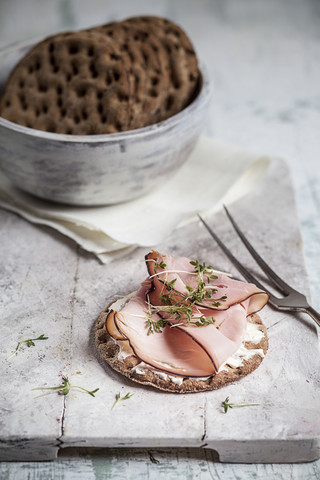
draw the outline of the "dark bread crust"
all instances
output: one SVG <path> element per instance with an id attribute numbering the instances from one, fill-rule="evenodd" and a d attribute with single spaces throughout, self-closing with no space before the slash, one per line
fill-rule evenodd
<path id="1" fill-rule="evenodd" d="M 143 375 L 137 373 L 132 369 L 140 363 L 140 359 L 133 354 L 123 359 L 118 358 L 120 348 L 114 340 L 107 332 L 105 326 L 107 314 L 109 309 L 108 309 L 101 313 L 95 324 L 95 343 L 99 356 L 111 366 L 114 370 L 135 382 L 145 385 L 151 386 L 164 391 L 175 393 L 193 393 L 213 390 L 218 389 L 242 378 L 253 372 L 259 366 L 263 359 L 260 355 L 256 354 L 248 360 L 244 360 L 241 366 L 237 368 L 228 367 L 216 375 L 205 380 L 199 380 L 195 378 L 184 378 L 182 384 L 178 385 L 172 382 L 170 378 L 164 379 L 152 371 L 148 371 Z M 260 342 L 257 344 L 247 342 L 244 344 L 247 349 L 262 349 L 265 355 L 268 349 L 268 341 L 267 330 L 258 314 L 254 314 L 248 318 L 248 321 L 257 325 L 264 335 Z"/>
<path id="2" fill-rule="evenodd" d="M 116 46 L 105 36 L 97 32 L 86 32 L 68 32 L 52 36 L 37 44 L 17 65 L 10 76 L 0 103 L 0 114 L 5 118 L 16 123 L 40 130 L 66 134 L 94 134 L 111 133 L 126 130 L 131 111 L 130 92 L 127 70 L 129 59 L 126 53 L 118 51 Z"/>
<path id="3" fill-rule="evenodd" d="M 185 32 L 177 25 L 170 20 L 153 16 L 140 16 L 76 32 L 63 32 L 49 37 L 35 45 L 29 53 L 21 59 L 10 75 L 0 102 L 0 116 L 10 121 L 30 128 L 59 134 L 88 135 L 115 133 L 145 127 L 162 121 L 179 112 L 191 103 L 199 89 L 201 81 L 196 54 L 190 41 Z"/>
<path id="4" fill-rule="evenodd" d="M 195 95 L 199 82 L 200 77 L 197 57 L 193 46 L 190 40 L 184 31 L 176 24 L 168 19 L 155 16 L 140 16 L 128 18 L 127 22 L 137 26 L 143 27 L 151 31 L 158 38 L 167 54 L 169 61 L 169 68 L 170 80 L 165 102 L 162 104 L 162 118 L 167 118 L 180 111 L 188 105 Z"/>
<path id="5" fill-rule="evenodd" d="M 127 52 L 130 58 L 131 66 L 130 64 L 129 72 L 132 77 L 133 88 L 133 111 L 129 123 L 129 128 L 138 128 L 155 123 L 163 119 L 162 108 L 165 102 L 170 80 L 169 72 L 170 68 L 168 55 L 161 41 L 152 33 L 152 29 L 147 26 L 138 24 L 136 25 L 126 21 L 110 23 L 99 27 L 95 27 L 91 30 L 103 34 L 117 44 L 121 51 Z"/>

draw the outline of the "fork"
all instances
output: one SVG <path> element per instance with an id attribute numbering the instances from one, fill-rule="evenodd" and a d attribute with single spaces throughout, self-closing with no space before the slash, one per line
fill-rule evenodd
<path id="1" fill-rule="evenodd" d="M 232 225 L 240 238 L 256 262 L 274 285 L 282 293 L 283 297 L 278 297 L 271 293 L 265 286 L 261 284 L 243 264 L 239 262 L 202 217 L 198 214 L 199 218 L 210 234 L 215 240 L 226 255 L 246 280 L 254 284 L 269 294 L 269 302 L 277 309 L 285 311 L 300 311 L 308 313 L 316 323 L 320 327 L 320 315 L 313 307 L 309 305 L 305 296 L 290 286 L 272 270 L 269 266 L 257 252 L 242 232 L 226 207 L 224 207 L 227 215 Z"/>

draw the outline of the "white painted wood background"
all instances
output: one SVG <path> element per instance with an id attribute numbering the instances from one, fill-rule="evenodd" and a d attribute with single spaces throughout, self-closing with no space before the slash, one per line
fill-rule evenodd
<path id="1" fill-rule="evenodd" d="M 320 7 L 317 1 L 229 1 L 189 0 L 104 2 L 96 0 L 89 2 L 71 1 L 2 0 L 0 4 L 0 44 L 51 33 L 62 29 L 82 27 L 141 13 L 153 13 L 167 16 L 178 22 L 189 32 L 200 56 L 207 64 L 215 83 L 215 93 L 206 133 L 248 149 L 285 158 L 290 168 L 295 190 L 304 243 L 304 249 L 315 306 L 319 309 L 320 301 L 318 296 L 320 272 L 319 252 L 320 236 L 320 173 L 319 162 L 320 90 L 319 86 L 320 22 Z M 147 450 L 113 450 L 105 452 L 88 452 L 81 458 L 62 458 L 54 462 L 26 463 L 1 463 L 0 477 L 5 479 L 40 478 L 83 478 L 90 479 L 155 478 L 231 478 L 318 478 L 320 474 L 319 461 L 301 465 L 229 465 L 216 463 L 211 452 L 187 449 L 164 452 L 153 448 L 151 452 L 160 463 L 154 464 Z M 60 297 L 67 306 L 69 298 L 75 298 L 69 285 L 74 285 L 73 275 L 84 275 L 84 265 L 93 261 L 76 250 L 73 244 L 44 229 L 40 230 L 7 212 L 1 212 L 0 232 L 2 251 L 6 264 L 1 266 L 1 282 L 7 299 L 11 299 L 11 310 L 6 312 L 18 321 L 24 317 L 23 307 L 30 294 L 38 293 L 33 309 L 28 309 L 28 315 L 48 314 L 55 324 L 59 322 L 55 298 Z M 40 266 L 32 265 L 18 296 L 12 298 L 11 289 L 16 292 L 14 281 L 26 271 L 28 250 L 33 241 Z M 104 287 L 105 276 L 101 274 L 94 282 L 91 294 L 92 310 L 102 306 L 101 291 Z M 59 257 L 64 260 L 65 284 L 55 285 L 53 293 L 51 275 L 60 270 Z M 6 243 L 6 230 L 16 231 L 16 258 L 12 257 L 12 246 Z M 75 311 L 81 312 L 81 303 L 70 303 L 65 315 Z M 54 402 L 51 409 L 59 417 L 62 407 Z M 39 275 L 48 287 L 44 290 L 36 283 Z M 57 368 L 62 367 L 58 349 L 56 355 Z M 55 330 L 55 341 L 59 344 L 59 331 Z M 41 265 L 48 262 L 47 275 Z M 99 385 L 86 385 L 92 389 Z M 41 346 L 36 352 L 41 356 Z M 81 292 L 77 292 L 77 298 L 81 298 Z M 21 397 L 21 409 L 25 401 Z M 22 356 L 16 359 L 23 362 Z M 52 251 L 48 258 L 49 247 Z"/>

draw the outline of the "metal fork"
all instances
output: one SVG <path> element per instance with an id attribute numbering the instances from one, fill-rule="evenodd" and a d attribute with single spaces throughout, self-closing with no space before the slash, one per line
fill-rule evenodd
<path id="1" fill-rule="evenodd" d="M 202 217 L 198 214 L 200 219 L 210 234 L 215 240 L 227 256 L 246 280 L 254 284 L 268 293 L 269 297 L 269 303 L 279 310 L 290 311 L 300 311 L 308 313 L 320 327 L 320 315 L 314 308 L 309 305 L 305 296 L 290 286 L 285 282 L 273 271 L 256 251 L 244 235 L 226 207 L 224 207 L 228 217 L 238 235 L 256 262 L 272 282 L 284 296 L 282 297 L 278 297 L 273 294 L 254 277 L 246 267 L 237 260 L 231 252 L 224 244 Z"/>

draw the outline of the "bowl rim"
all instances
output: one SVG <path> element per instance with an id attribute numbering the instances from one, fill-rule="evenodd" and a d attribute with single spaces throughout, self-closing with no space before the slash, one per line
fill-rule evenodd
<path id="1" fill-rule="evenodd" d="M 0 116 L 0 126 L 12 131 L 41 139 L 59 142 L 78 144 L 89 143 L 95 144 L 104 143 L 111 143 L 124 141 L 133 137 L 136 138 L 148 136 L 159 130 L 165 130 L 173 128 L 179 122 L 182 117 L 187 115 L 194 110 L 200 107 L 210 100 L 212 92 L 212 82 L 210 81 L 207 69 L 203 62 L 199 60 L 199 69 L 201 77 L 201 84 L 200 89 L 195 98 L 183 110 L 160 122 L 144 127 L 121 132 L 95 135 L 77 135 L 48 132 L 31 128 L 14 123 Z M 20 45 L 14 44 L 18 47 Z"/>

